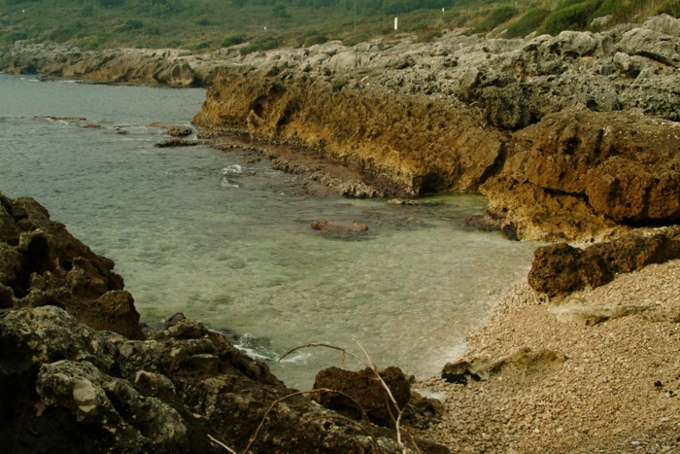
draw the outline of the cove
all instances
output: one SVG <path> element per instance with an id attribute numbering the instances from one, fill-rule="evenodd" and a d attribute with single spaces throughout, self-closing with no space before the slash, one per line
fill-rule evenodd
<path id="1" fill-rule="evenodd" d="M 179 310 L 217 330 L 233 333 L 232 338 L 252 355 L 267 360 L 274 373 L 291 387 L 309 387 L 317 370 L 341 363 L 338 353 L 304 349 L 280 364 L 273 360 L 295 346 L 318 341 L 356 349 L 352 338 L 364 345 L 379 366 L 396 365 L 420 378 L 438 373 L 445 362 L 456 358 L 465 350 L 464 333 L 483 322 L 502 293 L 527 274 L 536 242 L 510 242 L 497 233 L 478 232 L 465 227 L 464 218 L 485 212 L 485 198 L 473 195 L 444 195 L 425 199 L 422 205 L 394 206 L 381 199 L 316 198 L 296 193 L 294 177 L 272 169 L 266 159 L 252 162 L 239 151 L 225 152 L 204 147 L 157 149 L 152 146 L 168 136 L 152 123 L 187 124 L 205 99 L 205 90 L 91 85 L 62 81 L 42 83 L 31 77 L 0 75 L 0 187 L 8 197 L 32 196 L 97 253 L 113 259 L 145 322 L 153 326 Z M 327 237 L 309 228 L 312 220 L 355 220 L 369 226 L 368 232 L 348 237 Z M 82 117 L 87 120 L 51 120 L 46 117 Z"/>

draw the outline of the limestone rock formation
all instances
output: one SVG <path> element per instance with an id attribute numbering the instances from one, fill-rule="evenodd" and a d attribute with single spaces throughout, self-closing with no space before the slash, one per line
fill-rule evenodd
<path id="1" fill-rule="evenodd" d="M 84 51 L 72 46 L 42 44 L 28 45 L 18 41 L 14 47 L 0 58 L 0 66 L 4 72 L 22 74 L 41 74 L 52 77 L 59 77 L 109 83 L 132 83 L 154 85 L 165 85 L 175 87 L 204 86 L 210 84 L 226 61 L 218 54 L 205 58 L 187 51 L 172 49 L 112 49 L 100 51 Z"/>
<path id="2" fill-rule="evenodd" d="M 50 305 L 63 308 L 79 321 L 97 329 L 111 330 L 132 339 L 143 339 L 144 335 L 139 326 L 139 315 L 135 308 L 132 296 L 125 290 L 122 277 L 112 271 L 115 264 L 109 259 L 97 255 L 89 248 L 72 236 L 61 223 L 50 220 L 48 211 L 31 198 L 9 199 L 0 192 L 0 308 L 40 307 Z"/>
<path id="3" fill-rule="evenodd" d="M 491 216 L 502 219 L 504 225 L 516 225 L 518 236 L 526 238 L 562 239 L 589 238 L 620 223 L 631 225 L 677 222 L 680 218 L 680 124 L 644 116 L 637 112 L 621 112 L 603 113 L 586 110 L 569 110 L 545 116 L 539 123 L 515 133 L 508 147 L 508 156 L 502 171 L 485 182 L 480 191 L 489 198 L 489 212 Z"/>
<path id="4" fill-rule="evenodd" d="M 89 53 L 70 48 L 18 44 L 0 60 L 0 68 L 9 72 L 39 72 L 64 77 L 177 85 L 211 85 L 205 104 L 194 120 L 204 138 L 237 132 L 267 141 L 300 145 L 314 159 L 357 168 L 391 182 L 395 188 L 386 191 L 359 178 L 343 186 L 333 172 L 308 172 L 308 191 L 324 195 L 319 186 L 333 187 L 332 192 L 352 196 L 414 196 L 445 191 L 482 192 L 489 198 L 489 213 L 512 237 L 542 239 L 588 239 L 620 225 L 666 225 L 678 222 L 678 140 L 680 93 L 680 20 L 662 14 L 642 24 L 620 25 L 599 33 L 565 31 L 556 36 L 543 35 L 517 39 L 487 39 L 461 30 L 445 31 L 431 42 L 417 42 L 416 35 L 345 46 L 339 40 L 300 49 L 282 49 L 245 55 L 227 50 L 196 56 L 182 51 L 117 50 Z M 277 163 L 288 171 L 302 172 L 288 159 Z"/>

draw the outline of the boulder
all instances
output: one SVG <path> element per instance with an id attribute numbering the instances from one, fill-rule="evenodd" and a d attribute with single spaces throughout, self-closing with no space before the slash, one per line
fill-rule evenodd
<path id="1" fill-rule="evenodd" d="M 374 371 L 369 368 L 359 371 L 351 371 L 332 367 L 318 372 L 315 379 L 314 389 L 328 389 L 344 393 L 339 394 L 320 392 L 316 397 L 320 404 L 357 420 L 362 420 L 362 411 L 357 405 L 361 406 L 370 420 L 375 423 L 384 427 L 394 427 L 398 412 L 381 383 L 377 379 Z M 406 406 L 411 396 L 409 383 L 407 378 L 398 367 L 389 367 L 379 373 L 381 378 L 389 388 L 400 410 Z M 344 395 L 351 396 L 351 400 Z"/>
<path id="2" fill-rule="evenodd" d="M 680 232 L 676 226 L 663 232 L 647 235 L 636 232 L 631 232 L 611 241 L 595 244 L 585 249 L 576 248 L 564 243 L 538 248 L 535 252 L 531 270 L 528 279 L 530 286 L 539 292 L 544 293 L 551 297 L 570 293 L 587 287 L 594 288 L 611 282 L 616 274 L 636 271 L 651 263 L 662 263 L 669 260 L 680 258 Z"/>

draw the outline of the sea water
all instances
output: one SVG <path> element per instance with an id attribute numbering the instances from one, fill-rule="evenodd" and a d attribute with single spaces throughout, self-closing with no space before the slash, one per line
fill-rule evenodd
<path id="1" fill-rule="evenodd" d="M 262 359 L 290 386 L 308 388 L 318 369 L 342 365 L 342 353 L 318 348 L 300 349 L 278 363 L 277 358 L 294 347 L 314 342 L 327 343 L 361 354 L 360 344 L 380 367 L 396 365 L 422 379 L 439 372 L 444 364 L 465 352 L 464 333 L 482 323 L 501 294 L 527 274 L 536 244 L 510 241 L 497 232 L 478 232 L 465 226 L 464 217 L 485 213 L 485 198 L 473 195 L 452 195 L 427 198 L 422 205 L 394 206 L 384 201 L 310 197 L 295 193 L 293 177 L 271 169 L 266 160 L 253 162 L 238 152 L 223 152 L 206 147 L 154 148 L 154 144 L 168 137 L 155 123 L 187 125 L 204 101 L 205 90 L 93 85 L 63 81 L 41 82 L 34 77 L 0 74 L 0 190 L 10 197 L 32 196 L 77 237 L 99 254 L 112 258 L 145 322 L 155 326 L 177 311 L 203 321 L 212 329 L 225 332 L 250 355 Z M 330 237 L 309 228 L 313 220 L 352 220 L 367 224 L 369 231 L 355 236 Z M 56 120 L 47 117 L 83 117 L 86 120 Z"/>

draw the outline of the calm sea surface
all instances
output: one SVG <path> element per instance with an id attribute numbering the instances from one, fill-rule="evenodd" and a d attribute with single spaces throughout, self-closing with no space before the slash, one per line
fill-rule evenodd
<path id="1" fill-rule="evenodd" d="M 157 149 L 152 145 L 168 137 L 152 122 L 187 125 L 202 105 L 206 90 L 89 85 L 70 82 L 39 82 L 35 78 L 0 74 L 0 190 L 10 197 L 33 196 L 50 211 L 52 218 L 65 223 L 70 232 L 101 254 L 113 259 L 145 322 L 154 324 L 179 311 L 206 322 L 211 328 L 236 334 L 241 347 L 254 356 L 266 359 L 273 371 L 290 386 L 310 387 L 316 370 L 341 363 L 339 353 L 314 349 L 301 350 L 279 363 L 274 359 L 295 346 L 313 342 L 325 342 L 358 350 L 352 340 L 360 341 L 380 367 L 395 364 L 420 378 L 438 373 L 443 365 L 465 351 L 464 333 L 483 321 L 500 294 L 527 274 L 536 243 L 510 242 L 498 234 L 467 230 L 462 219 L 485 211 L 485 198 L 478 196 L 443 196 L 429 199 L 430 206 L 391 206 L 383 200 L 356 200 L 299 196 L 290 192 L 291 176 L 272 170 L 266 162 L 247 164 L 238 152 L 227 153 L 204 147 Z M 368 225 L 369 231 L 356 239 L 327 238 L 309 229 L 310 221 L 355 219 Z M 84 121 L 52 121 L 45 116 L 84 117 Z M 102 128 L 82 128 L 91 123 Z"/>

